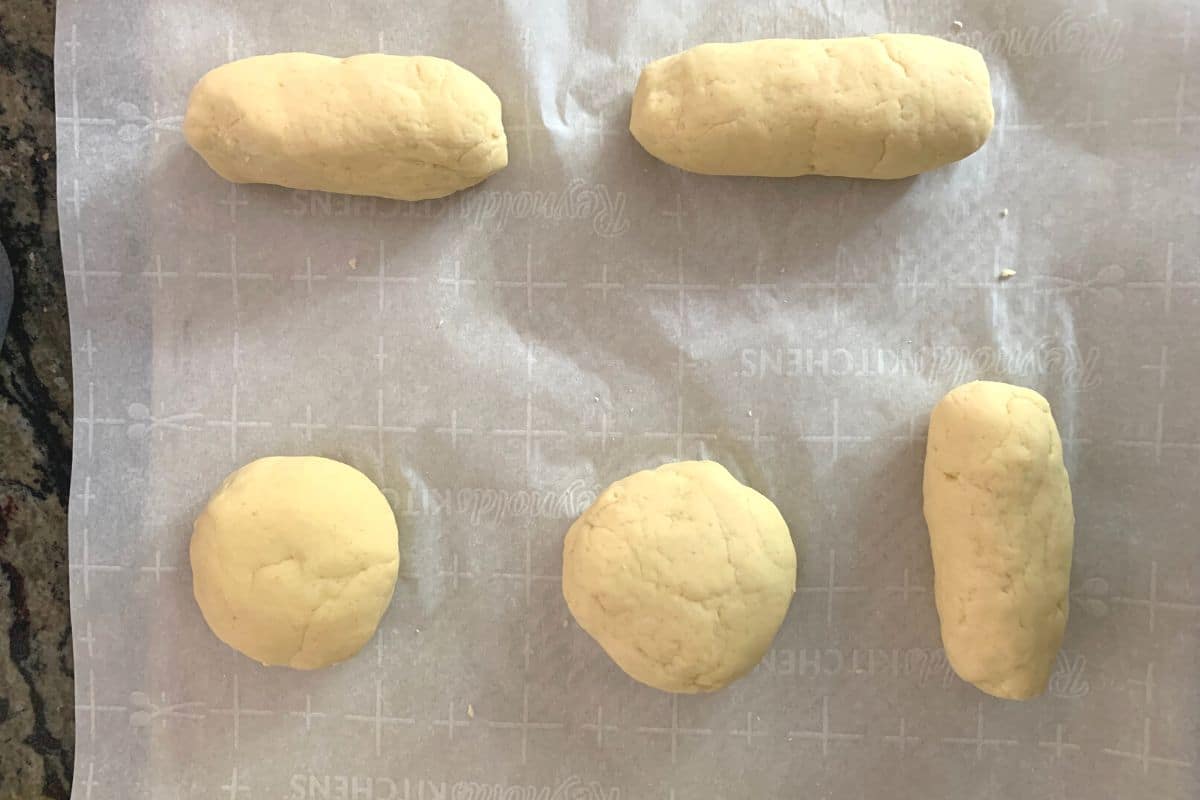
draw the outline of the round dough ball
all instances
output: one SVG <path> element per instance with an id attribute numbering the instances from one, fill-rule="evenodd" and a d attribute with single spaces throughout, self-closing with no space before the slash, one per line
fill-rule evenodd
<path id="1" fill-rule="evenodd" d="M 392 596 L 399 566 L 398 533 L 393 511 L 381 491 L 361 472 L 337 461 L 314 457 L 270 457 L 251 462 L 226 478 L 195 522 L 190 548 L 194 594 L 208 625 L 223 642 L 266 665 L 284 665 L 299 669 L 315 669 L 350 658 L 370 639 Z"/>
<path id="2" fill-rule="evenodd" d="M 796 552 L 785 521 L 770 500 L 738 482 L 725 468 L 714 462 L 694 461 L 667 464 L 654 470 L 638 472 L 609 486 L 569 529 L 564 543 L 563 586 L 565 601 L 577 621 L 631 678 L 669 692 L 694 693 L 719 689 L 753 669 L 769 647 L 786 614 L 796 583 Z"/>

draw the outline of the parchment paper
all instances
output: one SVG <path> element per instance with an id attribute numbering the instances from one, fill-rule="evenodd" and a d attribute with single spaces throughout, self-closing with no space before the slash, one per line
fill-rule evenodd
<path id="1" fill-rule="evenodd" d="M 76 419 L 70 549 L 77 695 L 76 798 L 648 798 L 1195 798 L 1200 792 L 1197 673 L 1200 596 L 1196 491 L 1200 478 L 1200 265 L 1197 260 L 1200 13 L 1194 3 L 931 2 L 725 3 L 316 2 L 60 2 L 57 53 L 60 207 L 75 354 Z M 710 178 L 685 174 L 649 158 L 626 132 L 629 96 L 645 62 L 701 42 L 780 36 L 839 36 L 884 31 L 928 32 L 980 46 L 991 68 L 999 124 L 984 149 L 963 163 L 903 182 Z M 800 590 L 772 651 L 753 675 L 714 695 L 672 698 L 629 681 L 570 619 L 559 589 L 561 539 L 570 520 L 611 480 L 670 459 L 712 457 L 779 504 L 801 548 Z M 1049 693 L 1024 704 L 992 700 L 952 675 L 940 647 L 919 485 L 928 410 L 944 391 L 976 376 L 1029 384 L 1049 397 L 1064 434 L 1078 517 L 1070 626 Z M 224 183 L 187 148 L 178 129 L 189 89 L 204 71 L 230 59 L 284 50 L 439 54 L 477 72 L 504 100 L 511 166 L 473 191 L 418 205 Z M 404 573 L 376 639 L 349 663 L 311 674 L 259 667 L 212 637 L 192 600 L 186 547 L 194 514 L 228 471 L 265 454 L 322 454 L 356 465 L 386 489 L 400 519 Z"/>

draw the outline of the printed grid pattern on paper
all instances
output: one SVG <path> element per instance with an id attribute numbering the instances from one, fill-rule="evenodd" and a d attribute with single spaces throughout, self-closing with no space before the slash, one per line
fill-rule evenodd
<path id="1" fill-rule="evenodd" d="M 1200 476 L 1200 310 L 1195 145 L 1200 132 L 1200 18 L 1184 4 L 838 2 L 753 9 L 681 0 L 615 12 L 611 3 L 577 2 L 566 13 L 511 1 L 397 9 L 369 3 L 220 4 L 158 3 L 60 4 L 57 58 L 60 207 L 74 346 L 77 409 L 70 549 L 77 694 L 76 797 L 614 798 L 853 797 L 1194 797 L 1200 789 L 1200 689 L 1195 680 L 1200 602 L 1194 492 Z M 900 183 L 736 180 L 687 175 L 653 161 L 625 132 L 629 93 L 645 61 L 703 41 L 785 36 L 836 36 L 884 30 L 930 32 L 980 47 L 991 67 L 998 125 L 984 150 L 961 164 Z M 711 696 L 668 696 L 630 682 L 570 619 L 559 589 L 562 533 L 605 484 L 639 468 L 696 456 L 716 459 L 778 504 L 801 544 L 801 585 L 776 645 L 753 675 Z M 940 649 L 919 486 L 928 408 L 953 385 L 982 376 L 1038 388 L 1057 410 L 1079 516 L 1070 626 L 1047 696 L 1023 705 L 990 699 L 955 678 Z M 511 166 L 481 186 L 442 201 L 410 204 L 223 183 L 185 145 L 179 130 L 189 88 L 202 72 L 229 59 L 279 50 L 442 54 L 477 72 L 504 100 Z M 323 454 L 359 467 L 382 487 L 399 515 L 404 565 L 394 600 L 374 640 L 352 661 L 315 674 L 263 669 L 222 645 L 207 631 L 191 596 L 186 544 L 194 515 L 223 476 L 248 460 L 272 454 Z"/>

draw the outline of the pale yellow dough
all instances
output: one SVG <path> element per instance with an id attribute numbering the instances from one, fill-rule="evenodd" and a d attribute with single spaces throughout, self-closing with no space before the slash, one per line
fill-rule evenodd
<path id="1" fill-rule="evenodd" d="M 729 44 L 705 44 L 649 64 L 642 73 L 633 98 L 630 131 L 651 155 L 685 170 L 705 174 L 789 177 L 813 174 L 862 178 L 894 179 L 911 176 L 963 158 L 983 146 L 994 120 L 987 66 L 977 50 L 928 35 L 884 35 L 822 40 L 778 39 Z"/>
<path id="2" fill-rule="evenodd" d="M 797 560 L 793 542 L 783 518 L 771 501 L 735 480 L 725 468 L 713 462 L 696 461 L 667 464 L 654 470 L 638 472 L 609 486 L 569 529 L 563 548 L 563 595 L 576 620 L 626 673 L 644 684 L 670 692 L 693 693 L 719 689 L 753 669 L 768 649 L 784 618 L 795 589 Z"/>
<path id="3" fill-rule="evenodd" d="M 1047 400 L 1033 390 L 1001 383 L 978 381 L 957 387 L 940 401 L 931 416 L 924 472 L 924 513 L 929 529 L 935 575 L 935 597 L 946 655 L 957 674 L 990 695 L 1009 699 L 1027 699 L 1045 691 L 1067 623 L 1074 520 L 1071 490 L 1063 461 L 1060 437 Z"/>
<path id="4" fill-rule="evenodd" d="M 256 460 L 233 473 L 223 482 L 196 521 L 190 547 L 194 594 L 206 621 L 216 635 L 232 647 L 265 664 L 312 670 L 350 658 L 370 639 L 392 596 L 399 565 L 397 526 L 387 499 L 365 475 L 343 463 L 317 457 L 273 457 Z"/>
<path id="5" fill-rule="evenodd" d="M 183 125 L 186 140 L 219 175 L 233 182 L 278 184 L 286 187 L 408 200 L 438 198 L 478 183 L 507 165 L 507 143 L 501 120 L 501 102 L 487 84 L 467 70 L 439 57 L 370 54 L 341 59 L 305 53 L 282 53 L 229 62 L 205 74 L 192 91 Z"/>

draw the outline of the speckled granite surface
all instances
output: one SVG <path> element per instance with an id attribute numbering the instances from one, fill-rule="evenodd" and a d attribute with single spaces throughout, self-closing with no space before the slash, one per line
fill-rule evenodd
<path id="1" fill-rule="evenodd" d="M 0 237 L 13 263 L 15 296 L 11 322 L 0 353 L 0 798 L 69 797 L 74 736 L 72 642 L 69 616 L 66 506 L 69 494 L 72 407 L 69 333 L 59 245 L 55 192 L 53 57 L 55 3 L 51 0 L 5 0 L 0 3 Z"/>

